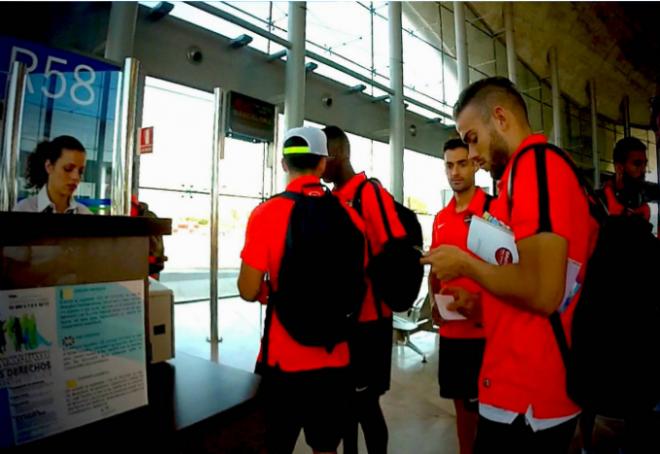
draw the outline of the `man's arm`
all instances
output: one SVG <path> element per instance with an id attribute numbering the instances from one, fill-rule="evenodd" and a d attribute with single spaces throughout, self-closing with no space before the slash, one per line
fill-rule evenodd
<path id="1" fill-rule="evenodd" d="M 564 291 L 567 257 L 567 241 L 562 237 L 553 233 L 540 233 L 524 239 L 518 242 L 519 263 L 510 265 L 496 266 L 482 261 L 453 246 L 442 246 L 430 252 L 421 262 L 432 264 L 432 271 L 440 279 L 448 279 L 459 276 L 466 276 L 476 281 L 489 292 L 507 302 L 526 310 L 548 316 L 560 306 Z"/>
<path id="2" fill-rule="evenodd" d="M 238 287 L 241 298 L 247 301 L 256 301 L 258 298 L 262 289 L 262 286 L 265 273 L 243 262 L 242 261 L 238 279 Z"/>

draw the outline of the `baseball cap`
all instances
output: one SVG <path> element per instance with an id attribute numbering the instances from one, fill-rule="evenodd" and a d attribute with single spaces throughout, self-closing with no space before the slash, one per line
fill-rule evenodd
<path id="1" fill-rule="evenodd" d="M 327 157 L 328 156 L 327 145 L 327 139 L 324 133 L 320 129 L 312 127 L 300 127 L 291 129 L 285 133 L 283 155 L 310 154 Z"/>

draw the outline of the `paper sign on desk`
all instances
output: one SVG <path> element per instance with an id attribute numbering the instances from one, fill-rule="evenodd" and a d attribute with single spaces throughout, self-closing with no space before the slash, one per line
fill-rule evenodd
<path id="1" fill-rule="evenodd" d="M 466 320 L 466 317 L 456 311 L 452 311 L 447 308 L 450 303 L 454 302 L 454 298 L 452 295 L 434 294 L 435 301 L 441 316 L 445 320 Z"/>
<path id="2" fill-rule="evenodd" d="M 518 263 L 519 258 L 514 235 L 513 233 L 505 228 L 489 222 L 478 216 L 473 216 L 470 225 L 467 244 L 469 250 L 482 259 L 487 262 L 496 265 L 503 265 L 507 264 Z"/>

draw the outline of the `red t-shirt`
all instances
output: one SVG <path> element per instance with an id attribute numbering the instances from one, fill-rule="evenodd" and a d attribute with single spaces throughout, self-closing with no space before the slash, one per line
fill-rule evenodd
<path id="1" fill-rule="evenodd" d="M 614 189 L 614 182 L 611 180 L 604 184 L 603 189 L 606 199 L 608 211 L 611 216 L 616 216 L 623 215 L 627 209 L 617 200 Z M 631 210 L 631 214 L 640 215 L 647 221 L 650 221 L 650 208 L 648 204 L 644 203 L 638 208 Z"/>
<path id="2" fill-rule="evenodd" d="M 486 348 L 480 376 L 479 398 L 482 403 L 523 414 L 532 405 L 535 418 L 555 418 L 576 414 L 580 410 L 567 395 L 564 365 L 548 317 L 523 310 L 485 293 L 483 298 L 484 326 L 486 337 Z M 511 216 L 508 209 L 509 199 L 508 186 L 514 155 L 511 159 L 499 184 L 499 197 L 493 202 L 490 212 L 497 218 L 512 228 L 517 242 L 541 232 L 551 232 L 565 238 L 568 243 L 568 257 L 580 264 L 579 282 L 584 275 L 587 263 L 594 247 L 598 228 L 589 211 L 588 201 L 578 181 L 567 163 L 552 151 L 541 152 L 529 151 L 519 160 L 512 185 L 514 194 Z M 562 315 L 562 319 L 569 341 L 572 316 L 579 291 Z M 530 135 L 520 145 L 516 154 L 528 145 L 548 143 L 544 135 Z M 547 204 L 541 202 L 545 198 Z"/>
<path id="3" fill-rule="evenodd" d="M 460 212 L 456 212 L 456 199 L 452 198 L 451 203 L 436 215 L 433 226 L 431 249 L 437 248 L 442 245 L 452 245 L 469 252 L 467 248 L 467 240 L 470 222 L 473 215 L 482 216 L 487 198 L 487 194 L 480 188 L 476 188 L 475 193 L 467 208 Z M 483 327 L 471 320 L 449 321 L 443 324 L 439 331 L 441 336 L 449 338 L 484 338 Z M 439 292 L 442 287 L 457 287 L 462 288 L 472 293 L 484 293 L 483 289 L 474 281 L 465 277 L 461 277 L 440 283 L 433 275 L 431 285 L 434 294 Z"/>
<path id="4" fill-rule="evenodd" d="M 389 238 L 384 225 L 380 207 L 376 195 L 375 190 L 371 184 L 366 184 L 363 189 L 361 197 L 362 213 L 367 239 L 373 255 L 378 255 Z M 380 185 L 380 196 L 383 202 L 386 214 L 394 237 L 399 238 L 405 236 L 406 232 L 398 218 L 393 197 Z M 348 206 L 352 206 L 356 192 L 360 184 L 367 179 L 366 174 L 362 172 L 357 174 L 340 189 L 334 191 Z M 359 318 L 360 322 L 374 321 L 378 319 L 377 305 L 370 284 Z M 379 302 L 382 316 L 388 318 L 392 316 L 392 311 L 384 303 Z"/>
<path id="5" fill-rule="evenodd" d="M 290 215 L 294 202 L 290 199 L 283 197 L 276 197 L 261 204 L 252 212 L 247 225 L 245 244 L 241 254 L 242 260 L 248 265 L 269 275 L 273 290 L 277 289 L 280 264 L 284 253 L 286 236 Z M 268 331 L 269 343 L 268 366 L 278 366 L 282 371 L 292 372 L 337 367 L 346 367 L 349 363 L 349 351 L 347 342 L 339 343 L 329 354 L 324 347 L 313 347 L 301 345 L 290 336 L 277 317 L 277 312 L 273 311 L 270 329 Z M 309 196 L 319 196 L 323 194 L 320 186 L 310 188 L 304 187 L 311 184 L 320 184 L 320 179 L 313 176 L 303 176 L 291 181 L 285 190 L 293 192 L 303 193 Z M 353 210 L 347 209 L 347 211 L 359 229 L 364 232 L 363 222 Z M 257 361 L 261 361 L 261 351 Z"/>

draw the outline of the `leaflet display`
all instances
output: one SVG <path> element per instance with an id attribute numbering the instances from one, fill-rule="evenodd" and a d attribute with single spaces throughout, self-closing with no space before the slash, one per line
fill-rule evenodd
<path id="1" fill-rule="evenodd" d="M 142 406 L 147 405 L 144 297 L 144 280 L 0 291 L 0 447 L 19 445 L 77 427 Z"/>

